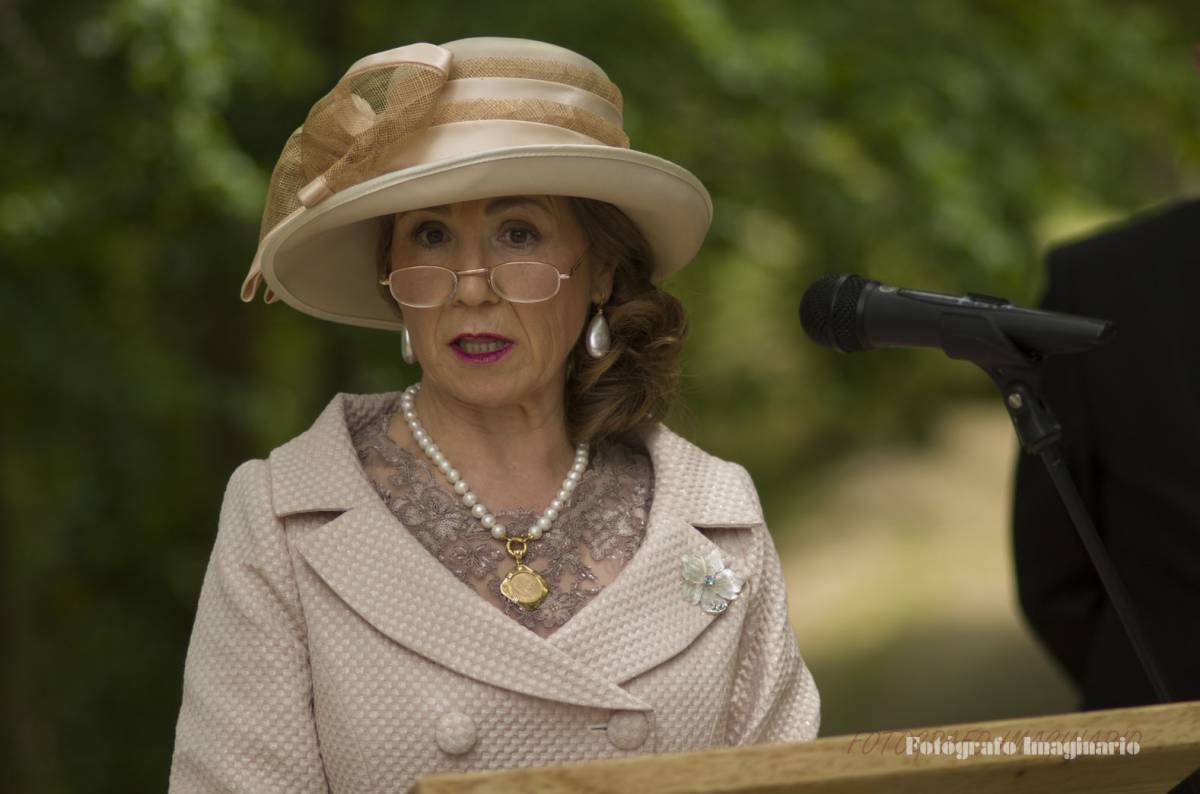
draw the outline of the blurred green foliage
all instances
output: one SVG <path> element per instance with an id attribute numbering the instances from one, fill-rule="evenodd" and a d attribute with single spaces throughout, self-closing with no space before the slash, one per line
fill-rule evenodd
<path id="1" fill-rule="evenodd" d="M 259 456 L 306 428 L 334 393 L 395 390 L 414 379 L 390 334 L 323 323 L 280 304 L 242 304 L 235 295 L 255 248 L 267 177 L 287 135 L 351 62 L 366 53 L 421 40 L 437 42 L 473 35 L 514 35 L 558 42 L 597 60 L 624 91 L 632 145 L 685 164 L 709 186 L 717 206 L 713 231 L 699 260 L 666 285 L 686 303 L 692 319 L 684 394 L 670 424 L 712 451 L 750 466 L 768 508 L 804 466 L 821 464 L 850 445 L 922 431 L 946 400 L 990 388 L 982 374 L 927 350 L 845 357 L 813 346 L 801 335 L 795 309 L 808 282 L 827 272 L 857 272 L 885 281 L 945 291 L 983 291 L 1032 302 L 1041 286 L 1040 255 L 1049 241 L 1185 191 L 1200 169 L 1200 83 L 1190 62 L 1200 20 L 1195 2 L 848 0 L 837 2 L 483 2 L 132 0 L 19 3 L 0 3 L 0 147 L 5 152 L 0 202 L 0 311 L 5 320 L 7 384 L 0 413 L 3 541 L 0 556 L 4 789 L 15 791 L 156 791 L 165 788 L 187 640 L 225 481 L 240 461 Z"/>

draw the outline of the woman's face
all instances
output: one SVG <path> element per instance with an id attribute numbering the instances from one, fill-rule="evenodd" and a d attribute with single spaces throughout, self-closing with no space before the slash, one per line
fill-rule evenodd
<path id="1" fill-rule="evenodd" d="M 481 407 L 498 407 L 540 398 L 561 399 L 567 357 L 579 337 L 591 302 L 605 300 L 611 289 L 611 274 L 605 274 L 585 255 L 585 236 L 564 198 L 548 196 L 519 196 L 475 200 L 399 213 L 394 217 L 391 269 L 436 264 L 457 271 L 490 268 L 508 261 L 538 261 L 550 263 L 564 274 L 580 261 L 571 278 L 562 281 L 557 296 L 538 303 L 511 303 L 493 292 L 486 273 L 459 277 L 456 293 L 443 305 L 431 308 L 400 307 L 425 380 L 458 400 Z M 484 340 L 464 340 L 464 335 L 492 335 L 506 341 L 499 354 L 471 354 Z"/>

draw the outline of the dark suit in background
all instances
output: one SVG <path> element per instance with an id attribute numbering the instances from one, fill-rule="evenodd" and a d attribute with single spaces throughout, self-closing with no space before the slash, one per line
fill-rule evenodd
<path id="1" fill-rule="evenodd" d="M 1168 205 L 1091 238 L 1055 249 L 1048 258 L 1049 285 L 1041 305 L 1047 309 L 1113 320 L 1117 331 L 1111 344 L 1084 354 L 1049 359 L 1042 394 L 1063 427 L 1066 463 L 1133 602 L 1143 630 L 1175 700 L 1200 700 L 1200 199 Z M 1014 510 L 1014 558 L 1021 607 L 1033 630 L 1078 687 L 1085 710 L 1156 703 L 1156 698 L 1070 520 L 1039 458 L 1022 453 L 1016 471 Z"/>

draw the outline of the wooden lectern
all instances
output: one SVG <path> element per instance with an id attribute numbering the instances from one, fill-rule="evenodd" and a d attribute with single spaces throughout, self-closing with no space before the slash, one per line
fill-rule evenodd
<path id="1" fill-rule="evenodd" d="M 1200 701 L 955 725 L 894 730 L 824 738 L 805 743 L 762 745 L 644 756 L 547 767 L 430 775 L 418 780 L 411 790 L 415 794 L 479 794 L 620 793 L 795 792 L 866 793 L 1017 792 L 1161 794 L 1200 767 Z M 1080 739 L 1070 760 L 1068 743 Z M 1099 741 L 1115 753 L 1104 755 Z"/>

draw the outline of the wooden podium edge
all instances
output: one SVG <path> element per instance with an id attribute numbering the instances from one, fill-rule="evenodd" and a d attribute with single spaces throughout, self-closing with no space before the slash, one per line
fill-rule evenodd
<path id="1" fill-rule="evenodd" d="M 956 791 L 967 785 L 974 792 L 1163 792 L 1200 766 L 1200 701 L 1131 708 L 1069 713 L 983 722 L 899 729 L 820 738 L 810 742 L 713 748 L 679 753 L 644 754 L 632 757 L 528 768 L 433 774 L 420 779 L 411 790 L 415 794 L 538 792 L 616 792 L 645 791 L 675 793 L 817 791 L 843 794 L 883 790 L 899 792 Z M 1031 744 L 1032 754 L 1024 752 L 1026 736 L 1030 742 L 1124 741 L 1125 754 L 1103 755 L 1079 754 L 1069 761 L 1061 754 L 1041 754 L 1049 748 Z M 999 755 L 975 754 L 961 758 L 949 747 L 945 753 L 935 751 L 952 741 L 1001 744 Z M 1003 753 L 1003 742 L 1014 741 L 1016 753 Z M 921 742 L 928 742 L 928 754 L 921 754 Z"/>

